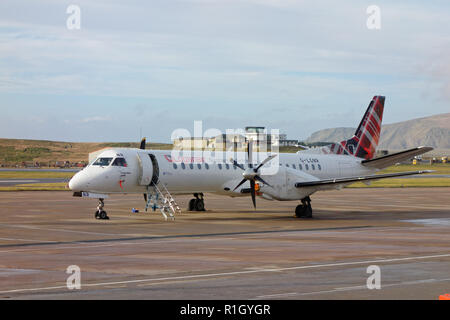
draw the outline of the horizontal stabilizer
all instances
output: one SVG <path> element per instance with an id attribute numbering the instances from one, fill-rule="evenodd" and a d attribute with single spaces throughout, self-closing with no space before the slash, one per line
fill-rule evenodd
<path id="1" fill-rule="evenodd" d="M 397 177 L 411 175 L 421 174 L 426 173 L 431 173 L 435 171 L 431 170 L 424 170 L 422 171 L 415 171 L 395 173 L 383 174 L 370 175 L 354 177 L 350 177 L 330 179 L 314 181 L 296 183 L 295 186 L 297 188 L 306 187 L 319 186 L 323 186 L 336 184 L 346 184 L 361 181 L 375 180 L 387 178 Z"/>
<path id="2" fill-rule="evenodd" d="M 431 147 L 426 147 L 422 146 L 407 150 L 373 159 L 361 161 L 361 164 L 367 167 L 381 169 L 388 167 L 395 164 L 409 159 L 415 156 L 421 155 L 434 149 Z"/>

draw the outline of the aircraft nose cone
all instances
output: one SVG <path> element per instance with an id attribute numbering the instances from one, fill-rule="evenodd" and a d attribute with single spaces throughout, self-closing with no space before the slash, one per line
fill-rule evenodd
<path id="1" fill-rule="evenodd" d="M 79 172 L 75 174 L 69 182 L 69 189 L 73 191 L 83 191 L 82 189 L 84 184 L 82 180 L 83 180 L 83 176 L 82 172 Z"/>

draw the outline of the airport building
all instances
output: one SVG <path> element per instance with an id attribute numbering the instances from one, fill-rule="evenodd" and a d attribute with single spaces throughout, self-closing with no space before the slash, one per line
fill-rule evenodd
<path id="1" fill-rule="evenodd" d="M 299 142 L 293 139 L 287 139 L 287 134 L 268 134 L 265 127 L 246 126 L 244 134 L 235 133 L 229 134 L 223 134 L 212 137 L 179 137 L 173 140 L 174 147 L 178 149 L 189 150 L 228 150 L 245 151 L 247 147 L 248 141 L 253 141 L 255 149 L 259 149 L 265 146 L 269 148 L 273 146 L 275 147 L 286 146 L 297 146 Z"/>
<path id="2" fill-rule="evenodd" d="M 295 146 L 299 144 L 298 140 L 291 139 L 287 139 L 287 135 L 283 133 L 278 134 L 268 134 L 265 127 L 251 127 L 249 126 L 245 128 L 245 134 L 247 139 L 255 141 L 257 146 L 261 146 L 265 144 L 268 146 L 278 146 L 276 147 L 285 146 Z"/>
<path id="3" fill-rule="evenodd" d="M 203 150 L 208 148 L 209 143 L 209 139 L 204 137 L 179 137 L 173 140 L 174 147 L 177 149 L 188 150 Z"/>
<path id="4" fill-rule="evenodd" d="M 229 150 L 242 151 L 246 150 L 247 142 L 247 138 L 240 134 L 222 134 L 217 136 L 209 138 L 208 141 L 208 148 L 214 150 Z"/>

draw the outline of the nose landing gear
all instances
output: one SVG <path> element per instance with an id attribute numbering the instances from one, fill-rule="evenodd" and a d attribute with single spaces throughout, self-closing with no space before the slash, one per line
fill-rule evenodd
<path id="1" fill-rule="evenodd" d="M 109 220 L 109 218 L 107 215 L 106 211 L 103 210 L 104 204 L 104 199 L 102 198 L 100 198 L 98 204 L 97 209 L 95 212 L 95 217 L 96 219 Z"/>
<path id="2" fill-rule="evenodd" d="M 301 200 L 302 204 L 297 206 L 295 210 L 295 216 L 298 218 L 312 218 L 312 213 L 311 200 L 309 196 L 307 196 Z"/>
<path id="3" fill-rule="evenodd" d="M 188 211 L 205 211 L 204 199 L 203 198 L 203 193 L 194 193 L 194 197 L 196 198 L 190 200 L 189 202 Z"/>

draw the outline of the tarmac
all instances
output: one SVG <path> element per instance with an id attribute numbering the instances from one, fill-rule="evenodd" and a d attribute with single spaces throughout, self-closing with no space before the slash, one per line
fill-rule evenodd
<path id="1" fill-rule="evenodd" d="M 96 200 L 73 197 L 70 192 L 0 192 L 0 299 L 193 299 L 197 300 L 220 299 L 253 299 L 260 300 L 285 299 L 438 299 L 439 295 L 450 293 L 450 188 L 353 188 L 316 193 L 312 197 L 314 219 L 297 219 L 292 215 L 297 202 L 277 202 L 257 198 L 257 210 L 253 209 L 250 198 L 231 198 L 205 194 L 206 212 L 183 212 L 173 221 L 165 221 L 159 211 L 144 212 L 144 201 L 142 195 L 116 195 L 104 201 L 110 220 L 94 220 Z M 66 282 L 72 275 L 66 272 L 69 266 L 80 267 L 81 289 L 69 289 Z M 368 289 L 368 266 L 378 266 L 380 271 L 380 289 Z M 191 196 L 175 196 L 181 207 L 185 209 Z M 131 213 L 132 208 L 140 209 L 140 213 Z"/>
<path id="2" fill-rule="evenodd" d="M 38 178 L 34 179 L 0 179 L 0 187 L 5 186 L 13 186 L 25 184 L 47 183 L 61 183 L 66 182 L 67 184 L 70 179 L 64 178 Z"/>

